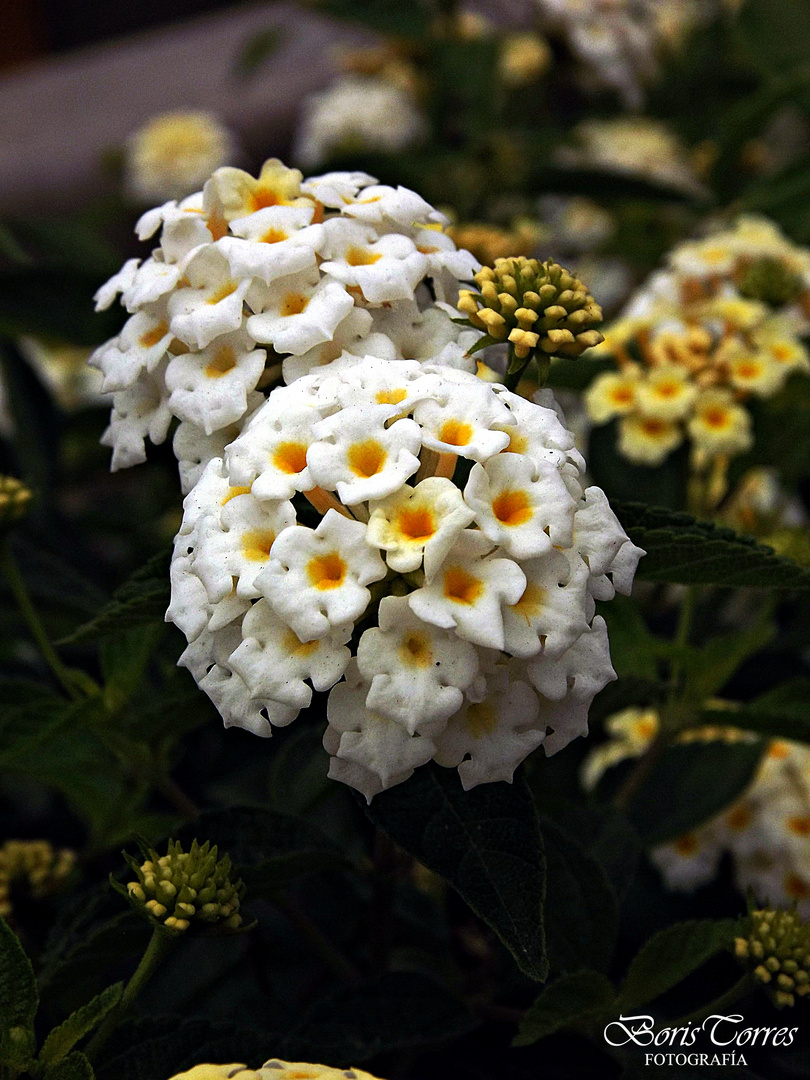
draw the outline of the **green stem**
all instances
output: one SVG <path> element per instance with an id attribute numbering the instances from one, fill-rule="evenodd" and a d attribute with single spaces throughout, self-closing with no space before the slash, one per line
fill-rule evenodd
<path id="1" fill-rule="evenodd" d="M 669 1024 L 672 1028 L 685 1026 L 689 1024 L 698 1024 L 713 1014 L 722 1014 L 731 1006 L 751 994 L 760 984 L 752 972 L 747 972 L 727 991 L 709 1003 Z"/>
<path id="2" fill-rule="evenodd" d="M 93 1061 L 130 1010 L 131 1006 L 164 958 L 176 945 L 178 938 L 159 927 L 155 927 L 148 945 L 135 972 L 125 988 L 118 1006 L 109 1014 L 88 1044 L 84 1052 Z"/>
<path id="3" fill-rule="evenodd" d="M 24 619 L 44 658 L 54 675 L 65 691 L 72 700 L 78 700 L 82 695 L 74 682 L 68 669 L 60 659 L 49 639 L 31 599 L 10 544 L 10 539 L 5 537 L 0 548 L 0 563 L 11 592 Z"/>

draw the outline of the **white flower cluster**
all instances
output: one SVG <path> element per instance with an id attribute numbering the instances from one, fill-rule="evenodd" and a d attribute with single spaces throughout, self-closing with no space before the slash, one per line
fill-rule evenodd
<path id="1" fill-rule="evenodd" d="M 201 191 L 177 203 L 171 201 L 144 214 L 136 227 L 140 239 L 149 239 L 161 230 L 158 245 L 146 260 L 131 259 L 96 295 L 97 309 L 109 308 L 118 295 L 130 316 L 119 335 L 96 350 L 90 362 L 103 373 L 103 390 L 112 394 L 112 417 L 102 441 L 113 449 L 113 470 L 145 461 L 145 440 L 160 443 L 167 437 L 173 416 L 180 421 L 173 440 L 185 491 L 195 482 L 205 464 L 235 437 L 248 414 L 264 401 L 263 391 L 283 376 L 287 382 L 339 356 L 344 349 L 387 358 L 429 358 L 474 370 L 475 364 L 463 355 L 478 333 L 460 330 L 450 319 L 458 313 L 442 301 L 456 302 L 459 280 L 469 280 L 479 263 L 443 233 L 444 218 L 413 191 L 381 185 L 363 173 L 335 173 L 308 179 L 273 158 L 264 165 L 257 180 L 237 168 L 219 168 Z M 437 304 L 424 283 L 429 279 Z"/>
<path id="2" fill-rule="evenodd" d="M 561 33 L 595 89 L 608 88 L 616 91 L 627 108 L 638 109 L 643 103 L 645 87 L 655 78 L 658 70 L 658 57 L 663 53 L 677 49 L 695 25 L 720 6 L 710 0 L 559 0 L 536 0 L 548 31 Z"/>
<path id="3" fill-rule="evenodd" d="M 309 96 L 304 103 L 302 114 L 295 136 L 293 158 L 307 168 L 318 166 L 340 152 L 363 150 L 387 153 L 396 153 L 421 141 L 427 133 L 427 122 L 410 91 L 378 76 L 349 73 L 338 78 L 324 90 Z"/>
<path id="4" fill-rule="evenodd" d="M 734 455 L 751 447 L 751 418 L 744 404 L 751 397 L 769 398 L 780 390 L 792 371 L 810 371 L 810 359 L 801 337 L 810 327 L 810 251 L 792 245 L 774 225 L 760 218 L 743 217 L 730 230 L 678 246 L 669 257 L 669 269 L 656 273 L 629 303 L 621 318 L 605 330 L 605 340 L 591 355 L 610 355 L 618 370 L 598 375 L 584 397 L 589 416 L 596 424 L 619 418 L 619 452 L 633 462 L 656 466 L 688 436 L 695 452 L 709 458 Z"/>
<path id="5" fill-rule="evenodd" d="M 187 500 L 172 569 L 172 601 L 168 614 L 190 642 L 181 659 L 226 720 L 263 736 L 292 721 L 316 691 L 330 690 L 325 746 L 332 757 L 330 775 L 359 789 L 368 797 L 404 780 L 427 760 L 458 767 L 464 787 L 511 777 L 516 766 L 541 742 L 551 754 L 587 731 L 587 711 L 595 694 L 613 677 L 604 620 L 595 615 L 595 600 L 629 591 L 640 552 L 627 538 L 599 488 L 582 488 L 583 462 L 555 411 L 457 369 L 405 360 L 346 356 L 273 392 L 223 454 L 210 461 Z"/>
<path id="6" fill-rule="evenodd" d="M 690 892 L 714 879 L 723 853 L 731 854 L 738 886 L 744 894 L 750 890 L 757 900 L 779 908 L 796 903 L 803 918 L 810 918 L 810 746 L 775 738 L 768 745 L 753 781 L 738 800 L 704 825 L 652 850 L 651 857 L 671 890 Z M 594 787 L 606 769 L 625 759 L 642 755 L 658 729 L 657 712 L 632 708 L 615 715 L 605 723 L 612 738 L 588 756 L 583 777 L 586 787 Z M 740 742 L 754 737 L 732 728 L 706 728 L 687 733 L 680 740 Z"/>

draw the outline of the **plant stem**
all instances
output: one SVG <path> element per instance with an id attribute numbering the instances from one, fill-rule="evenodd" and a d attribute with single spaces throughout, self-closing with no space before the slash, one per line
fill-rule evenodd
<path id="1" fill-rule="evenodd" d="M 125 1017 L 134 1002 L 164 958 L 176 945 L 179 938 L 156 926 L 148 945 L 135 972 L 125 988 L 118 1006 L 108 1015 L 88 1044 L 84 1052 L 93 1061 Z"/>
<path id="2" fill-rule="evenodd" d="M 635 766 L 618 789 L 612 800 L 614 807 L 625 810 L 648 778 L 661 757 L 668 743 L 667 739 L 660 731 L 653 741 L 637 761 Z"/>
<path id="3" fill-rule="evenodd" d="M 10 589 L 24 620 L 36 642 L 43 657 L 61 686 L 72 700 L 78 700 L 82 695 L 73 680 L 68 669 L 62 662 L 51 643 L 34 606 L 12 550 L 9 538 L 5 536 L 0 547 L 0 563 Z"/>
<path id="4" fill-rule="evenodd" d="M 285 897 L 275 896 L 273 900 L 276 906 L 303 935 L 314 953 L 345 983 L 350 986 L 356 986 L 362 981 L 360 973 L 351 962 L 324 933 L 314 920 Z"/>
<path id="5" fill-rule="evenodd" d="M 751 994 L 759 985 L 758 981 L 752 972 L 747 972 L 727 991 L 709 1003 L 692 1012 L 671 1022 L 669 1026 L 674 1028 L 684 1026 L 688 1024 L 699 1024 L 708 1017 L 716 1013 L 721 1014 L 729 1007 Z"/>
<path id="6" fill-rule="evenodd" d="M 393 907 L 395 895 L 395 883 L 399 859 L 396 844 L 378 827 L 375 831 L 373 859 L 374 863 L 371 907 L 369 923 L 369 945 L 371 970 L 375 975 L 387 971 L 393 935 Z"/>

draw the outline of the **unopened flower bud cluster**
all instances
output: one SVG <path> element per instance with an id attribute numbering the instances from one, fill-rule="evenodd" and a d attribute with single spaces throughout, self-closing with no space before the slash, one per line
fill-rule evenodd
<path id="1" fill-rule="evenodd" d="M 56 849 L 47 841 L 15 840 L 11 839 L 0 845 L 0 916 L 7 918 L 13 914 L 13 891 L 18 888 L 22 895 L 27 895 L 35 899 L 41 899 L 58 891 L 74 867 L 76 854 L 68 849 Z"/>
<path id="2" fill-rule="evenodd" d="M 33 497 L 32 492 L 24 482 L 12 476 L 0 475 L 0 531 L 12 527 L 26 515 Z"/>
<path id="3" fill-rule="evenodd" d="M 229 856 L 218 859 L 217 847 L 207 843 L 200 845 L 194 839 L 190 851 L 184 852 L 179 841 L 170 842 L 166 856 L 159 856 L 156 851 L 148 851 L 150 857 L 142 863 L 128 856 L 127 861 L 137 875 L 137 881 L 129 882 L 126 889 L 132 903 L 158 923 L 176 932 L 186 931 L 193 925 L 218 925 L 234 930 L 243 922 L 239 910 L 244 887 L 241 880 L 231 881 L 232 868 Z"/>
<path id="4" fill-rule="evenodd" d="M 466 314 L 472 326 L 483 331 L 494 342 L 508 341 L 518 358 L 524 359 L 536 349 L 548 354 L 576 356 L 603 341 L 602 336 L 595 328 L 602 320 L 602 310 L 578 278 L 551 260 L 544 263 L 522 257 L 496 259 L 494 268 L 484 267 L 473 277 L 480 293 L 462 289 L 458 302 L 459 310 Z"/>
<path id="5" fill-rule="evenodd" d="M 605 332 L 605 341 L 592 355 L 611 357 L 616 369 L 598 375 L 586 392 L 585 403 L 590 418 L 596 425 L 618 418 L 619 452 L 634 463 L 658 465 L 687 438 L 697 461 L 730 457 L 751 448 L 753 436 L 747 400 L 774 396 L 792 372 L 810 370 L 807 350 L 801 338 L 808 328 L 807 314 L 810 310 L 810 252 L 793 247 L 769 223 L 744 217 L 732 231 L 676 248 L 670 259 L 670 269 L 654 276 L 630 303 L 622 318 Z"/>
<path id="6" fill-rule="evenodd" d="M 801 917 L 810 918 L 810 748 L 794 741 L 771 739 L 751 784 L 734 803 L 698 828 L 652 850 L 651 857 L 671 890 L 690 892 L 715 878 L 723 854 L 731 854 L 738 886 L 744 894 L 750 890 L 759 902 L 781 907 L 796 904 Z M 628 758 L 641 756 L 658 730 L 658 712 L 633 708 L 614 715 L 605 723 L 611 739 L 588 755 L 583 776 L 586 787 L 593 787 L 608 768 Z M 708 727 L 683 732 L 679 741 L 750 741 L 754 736 L 733 728 Z"/>
<path id="7" fill-rule="evenodd" d="M 371 1073 L 355 1068 L 340 1069 L 316 1064 L 287 1062 L 279 1059 L 271 1059 L 263 1064 L 258 1070 L 254 1070 L 245 1065 L 237 1064 L 216 1065 L 212 1064 L 200 1064 L 190 1070 L 174 1076 L 171 1080 L 377 1080 Z"/>
<path id="8" fill-rule="evenodd" d="M 149 211 L 138 220 L 137 235 L 144 241 L 159 233 L 159 242 L 147 260 L 132 259 L 95 295 L 98 309 L 108 308 L 118 295 L 130 316 L 119 335 L 97 349 L 90 361 L 103 373 L 103 390 L 112 394 L 112 416 L 102 441 L 113 449 L 113 470 L 145 461 L 145 441 L 164 442 L 174 418 L 180 421 L 173 442 L 185 491 L 193 484 L 206 462 L 221 452 L 281 376 L 288 382 L 348 350 L 388 358 L 429 358 L 474 370 L 476 365 L 463 354 L 479 335 L 452 323 L 459 284 L 478 270 L 478 262 L 443 233 L 445 219 L 413 191 L 381 185 L 364 173 L 335 173 L 307 179 L 273 158 L 264 165 L 257 179 L 236 168 L 218 168 L 200 192 Z"/>
<path id="9" fill-rule="evenodd" d="M 767 908 L 750 911 L 744 935 L 735 939 L 734 950 L 737 957 L 767 989 L 772 1000 L 777 1007 L 793 1007 L 797 998 L 810 994 L 810 923 L 804 922 L 796 910 L 777 910 Z"/>

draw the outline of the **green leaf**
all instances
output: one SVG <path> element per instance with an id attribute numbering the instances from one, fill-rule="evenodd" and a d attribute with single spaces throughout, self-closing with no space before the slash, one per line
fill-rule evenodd
<path id="1" fill-rule="evenodd" d="M 735 801 L 752 781 L 764 749 L 763 741 L 757 739 L 755 743 L 691 742 L 668 747 L 646 781 L 635 794 L 628 809 L 630 819 L 646 844 L 653 845 L 669 841 L 701 825 Z M 614 772 L 618 775 L 626 775 L 626 770 L 617 768 Z"/>
<path id="2" fill-rule="evenodd" d="M 27 335 L 69 342 L 76 345 L 95 346 L 116 333 L 126 317 L 124 312 L 114 309 L 98 314 L 94 311 L 92 298 L 102 279 L 81 274 L 74 270 L 22 269 L 12 273 L 0 274 L 0 334 L 10 338 Z"/>
<path id="3" fill-rule="evenodd" d="M 18 938 L 5 921 L 0 916 L 0 1062 L 22 1063 L 31 1057 L 34 1047 L 33 1026 L 39 1000 L 35 977 L 31 963 Z"/>
<path id="4" fill-rule="evenodd" d="M 460 1001 L 432 979 L 420 974 L 394 971 L 356 988 L 342 988 L 329 994 L 316 1003 L 299 1024 L 283 1039 L 278 1055 L 289 1060 L 314 1060 L 363 1062 L 382 1053 L 401 1053 L 409 1048 L 423 1046 L 463 1035 L 472 1028 L 472 1019 Z"/>
<path id="5" fill-rule="evenodd" d="M 691 648 L 686 651 L 687 689 L 691 698 L 701 704 L 708 698 L 722 689 L 746 659 L 761 650 L 775 635 L 775 627 L 770 617 L 770 605 L 765 604 L 759 619 L 751 626 L 744 630 L 711 638 L 698 648 Z"/>
<path id="6" fill-rule="evenodd" d="M 101 667 L 105 682 L 104 699 L 107 709 L 113 714 L 121 710 L 133 696 L 144 676 L 148 664 L 165 630 L 163 625 L 145 624 L 104 638 L 99 649 Z"/>
<path id="7" fill-rule="evenodd" d="M 810 678 L 803 677 L 791 680 L 748 703 L 741 705 L 729 702 L 715 708 L 704 708 L 699 719 L 701 724 L 731 724 L 736 727 L 771 737 L 779 737 L 810 744 L 810 716 L 807 703 L 810 699 Z"/>
<path id="8" fill-rule="evenodd" d="M 750 62 L 760 68 L 772 73 L 779 73 L 807 60 L 806 42 L 810 36 L 810 8 L 805 0 L 780 0 L 775 4 L 770 0 L 748 0 L 741 6 L 737 21 L 737 34 L 746 47 Z"/>
<path id="9" fill-rule="evenodd" d="M 424 0 L 317 0 L 317 10 L 335 18 L 359 23 L 382 34 L 408 38 L 421 37 L 427 33 L 431 22 L 430 9 Z"/>
<path id="10" fill-rule="evenodd" d="M 649 631 L 638 604 L 628 597 L 617 595 L 611 602 L 599 605 L 599 612 L 606 621 L 610 645 L 611 661 L 620 679 L 632 677 L 649 680 L 658 680 L 660 676 L 660 661 L 671 656 L 672 646 L 670 641 L 657 637 Z"/>
<path id="11" fill-rule="evenodd" d="M 159 552 L 141 567 L 115 592 L 111 601 L 90 621 L 82 625 L 56 644 L 63 645 L 72 645 L 94 640 L 109 634 L 118 633 L 147 624 L 163 623 L 165 611 L 170 600 L 169 568 L 171 556 L 169 552 Z"/>
<path id="12" fill-rule="evenodd" d="M 584 966 L 600 970 L 607 969 L 613 956 L 618 928 L 618 908 L 615 895 L 599 862 L 569 833 L 544 816 L 541 821 L 546 857 L 546 902 L 545 909 L 547 948 L 551 968 L 560 971 L 574 971 Z"/>
<path id="13" fill-rule="evenodd" d="M 77 1010 L 61 1024 L 50 1032 L 43 1045 L 39 1055 L 40 1064 L 50 1068 L 66 1057 L 79 1041 L 92 1031 L 119 1002 L 123 989 L 123 983 L 116 983 L 106 989 Z"/>
<path id="14" fill-rule="evenodd" d="M 95 1074 L 88 1058 L 80 1052 L 73 1052 L 45 1071 L 45 1080 L 94 1080 Z"/>
<path id="15" fill-rule="evenodd" d="M 587 969 L 566 975 L 544 988 L 525 1014 L 520 1024 L 518 1035 L 514 1038 L 512 1045 L 517 1047 L 530 1045 L 547 1036 L 567 1027 L 575 1027 L 582 1023 L 597 1020 L 612 1010 L 615 1002 L 615 990 L 609 979 L 600 972 Z"/>
<path id="16" fill-rule="evenodd" d="M 532 796 L 519 774 L 513 784 L 485 784 L 464 793 L 457 772 L 430 765 L 417 771 L 411 779 L 377 796 L 367 809 L 368 817 L 405 850 L 450 882 L 473 911 L 496 932 L 525 975 L 542 982 L 548 974 L 544 929 L 545 861 L 543 841 Z"/>
<path id="17" fill-rule="evenodd" d="M 631 1010 L 650 1002 L 680 982 L 712 957 L 732 944 L 737 925 L 736 921 L 729 919 L 717 921 L 706 919 L 679 923 L 661 930 L 644 944 L 632 961 L 620 990 L 616 1004 L 618 1011 Z"/>
<path id="18" fill-rule="evenodd" d="M 203 813 L 193 823 L 183 827 L 176 835 L 179 840 L 189 842 L 196 837 L 201 843 L 207 840 L 218 846 L 221 856 L 227 853 L 245 882 L 250 895 L 271 895 L 286 887 L 292 880 L 341 865 L 346 861 L 339 847 L 316 827 L 302 818 L 262 808 L 238 806 Z"/>
<path id="19" fill-rule="evenodd" d="M 789 559 L 776 555 L 772 549 L 726 527 L 696 519 L 688 514 L 634 502 L 613 503 L 613 509 L 632 540 L 648 552 L 639 565 L 639 578 L 670 583 L 789 589 L 810 589 L 810 571 Z"/>

